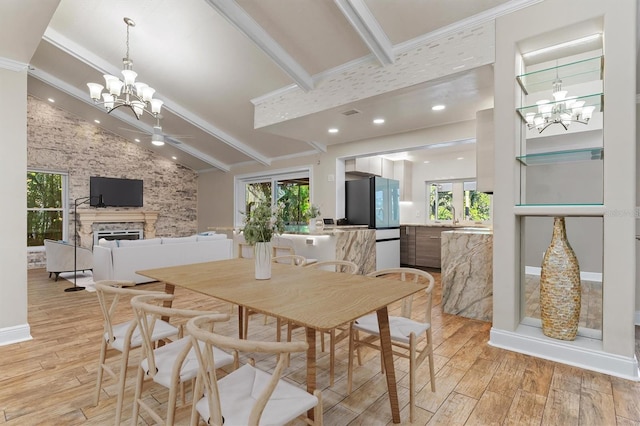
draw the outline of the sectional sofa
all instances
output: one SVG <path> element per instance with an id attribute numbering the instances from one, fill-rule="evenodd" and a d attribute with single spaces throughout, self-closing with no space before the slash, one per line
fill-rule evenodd
<path id="1" fill-rule="evenodd" d="M 151 282 L 153 279 L 134 273 L 140 270 L 227 259 L 233 258 L 233 241 L 222 234 L 211 234 L 174 238 L 158 238 L 138 240 L 101 240 L 93 249 L 93 272 L 94 280 L 127 280 L 139 283 Z"/>

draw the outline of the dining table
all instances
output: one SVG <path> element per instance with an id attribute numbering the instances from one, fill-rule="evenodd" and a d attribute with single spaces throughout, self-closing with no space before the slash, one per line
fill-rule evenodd
<path id="1" fill-rule="evenodd" d="M 242 333 L 243 314 L 247 310 L 255 311 L 305 327 L 308 348 L 306 354 L 306 383 L 308 392 L 313 393 L 316 388 L 316 331 L 326 332 L 353 321 L 366 314 L 376 312 L 380 330 L 380 341 L 393 423 L 400 423 L 400 413 L 392 350 L 387 306 L 424 289 L 426 285 L 389 278 L 376 278 L 278 263 L 273 263 L 271 278 L 262 280 L 255 279 L 255 259 L 235 258 L 209 262 L 135 271 L 139 274 L 165 283 L 165 292 L 173 294 L 176 286 L 210 296 L 238 306 L 239 338 L 247 338 Z M 311 410 L 308 415 L 313 416 Z"/>

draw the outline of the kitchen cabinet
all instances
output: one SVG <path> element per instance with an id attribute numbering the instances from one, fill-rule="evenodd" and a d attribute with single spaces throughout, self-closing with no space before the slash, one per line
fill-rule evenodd
<path id="1" fill-rule="evenodd" d="M 396 179 L 394 176 L 394 164 L 395 162 L 391 160 L 383 158 L 381 158 L 381 173 L 382 177 L 389 179 Z"/>
<path id="2" fill-rule="evenodd" d="M 400 262 L 402 266 L 415 266 L 416 264 L 415 257 L 416 253 L 415 249 L 416 245 L 416 226 L 401 226 L 400 231 Z"/>
<path id="3" fill-rule="evenodd" d="M 434 268 L 441 268 L 441 232 L 453 230 L 453 228 L 443 227 L 436 227 L 422 226 L 416 228 L 415 237 L 415 266 Z"/>
<path id="4" fill-rule="evenodd" d="M 382 176 L 382 158 L 375 156 L 377 157 L 359 157 L 354 159 L 350 159 L 345 161 L 345 172 L 357 175 L 368 176 Z"/>
<path id="5" fill-rule="evenodd" d="M 398 160 L 393 162 L 394 169 L 393 170 L 393 179 L 400 181 L 400 201 L 412 201 L 412 168 L 413 162 L 406 160 Z"/>

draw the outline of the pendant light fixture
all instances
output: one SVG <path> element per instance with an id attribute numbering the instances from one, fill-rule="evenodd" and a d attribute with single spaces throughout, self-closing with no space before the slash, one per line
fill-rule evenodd
<path id="1" fill-rule="evenodd" d="M 135 22 L 132 19 L 124 17 L 124 21 L 127 27 L 126 40 L 126 55 L 123 61 L 122 80 L 115 76 L 107 74 L 104 75 L 105 82 L 104 86 L 97 83 L 86 83 L 90 91 L 90 95 L 96 105 L 103 105 L 108 114 L 118 108 L 124 106 L 128 107 L 138 119 L 146 112 L 156 118 L 156 124 L 159 128 L 160 113 L 163 101 L 152 98 L 156 90 L 144 83 L 135 81 L 137 74 L 133 69 L 133 62 L 129 56 L 129 32 L 130 28 L 135 26 Z M 106 88 L 106 93 L 101 91 Z"/>

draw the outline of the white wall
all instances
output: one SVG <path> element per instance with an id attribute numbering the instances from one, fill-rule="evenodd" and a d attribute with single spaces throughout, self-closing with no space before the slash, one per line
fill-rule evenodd
<path id="1" fill-rule="evenodd" d="M 470 144 L 468 149 L 447 154 L 430 157 L 429 163 L 419 162 L 414 162 L 412 166 L 413 179 L 412 180 L 412 202 L 400 202 L 400 221 L 404 224 L 422 224 L 426 222 L 428 218 L 426 213 L 427 195 L 425 182 L 430 181 L 463 179 L 470 178 L 475 179 L 476 173 L 476 157 L 475 144 Z M 457 161 L 458 157 L 464 158 Z"/>
<path id="2" fill-rule="evenodd" d="M 27 320 L 27 271 L 26 248 L 26 188 L 25 183 L 27 164 L 27 70 L 17 72 L 0 69 L 0 126 L 3 133 L 2 138 L 5 151 L 0 157 L 0 179 L 3 183 L 0 187 L 0 199 L 4 201 L 0 223 L 0 301 L 0 345 L 31 338 Z"/>

